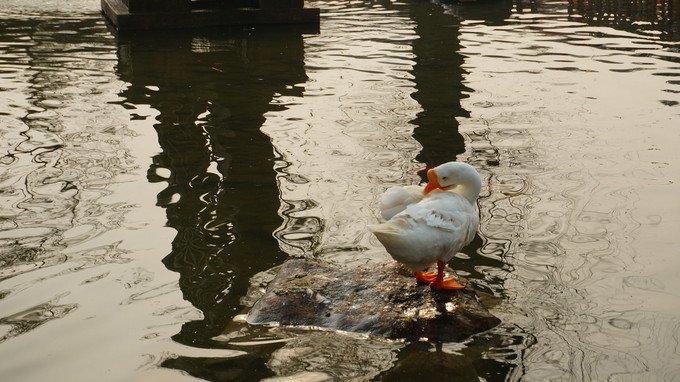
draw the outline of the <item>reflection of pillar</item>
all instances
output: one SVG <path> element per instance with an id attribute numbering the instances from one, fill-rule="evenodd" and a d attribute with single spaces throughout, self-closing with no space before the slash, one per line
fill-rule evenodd
<path id="1" fill-rule="evenodd" d="M 412 122 L 416 127 L 412 136 L 424 147 L 416 159 L 431 166 L 454 160 L 466 150 L 462 135 L 458 132 L 458 122 L 456 118 L 469 117 L 469 112 L 461 107 L 461 99 L 466 98 L 465 92 L 471 91 L 462 84 L 465 72 L 461 66 L 464 60 L 460 52 L 461 47 L 459 39 L 459 19 L 442 10 L 441 6 L 432 4 L 422 5 L 413 4 L 409 8 L 409 16 L 416 24 L 417 39 L 413 41 L 413 51 L 416 62 L 412 71 L 416 89 L 412 96 L 420 104 L 423 109 Z M 491 24 L 499 24 L 511 14 L 512 1 L 502 0 L 487 4 L 454 4 L 447 6 L 449 11 L 464 19 L 481 20 Z"/>
<path id="2" fill-rule="evenodd" d="M 463 70 L 461 66 L 463 58 L 459 52 L 460 48 L 457 22 L 451 15 L 445 14 L 440 10 L 433 12 L 430 7 L 412 6 L 410 10 L 410 17 L 415 21 L 418 38 L 413 41 L 413 52 L 416 57 L 412 73 L 414 77 L 416 92 L 411 96 L 420 104 L 423 109 L 412 122 L 416 127 L 412 136 L 424 147 L 416 159 L 429 165 L 436 165 L 453 160 L 465 150 L 463 138 L 459 133 L 456 117 L 469 116 L 468 112 L 462 108 L 460 102 L 465 88 L 462 84 Z"/>
<path id="3" fill-rule="evenodd" d="M 158 204 L 167 209 L 168 225 L 177 230 L 171 252 L 163 261 L 168 268 L 180 274 L 180 286 L 185 298 L 204 313 L 205 320 L 186 323 L 176 339 L 184 343 L 205 343 L 222 329 L 239 307 L 239 298 L 245 293 L 251 276 L 280 262 L 284 257 L 271 233 L 280 225 L 278 192 L 273 167 L 273 151 L 269 141 L 259 130 L 264 120 L 263 114 L 275 107 L 269 104 L 275 93 L 287 93 L 286 86 L 305 81 L 302 40 L 300 33 L 283 33 L 279 30 L 276 34 L 250 32 L 249 36 L 207 35 L 197 37 L 186 35 L 136 37 L 121 43 L 119 69 L 120 78 L 132 84 L 121 95 L 132 104 L 148 104 L 160 112 L 155 126 L 163 152 L 154 157 L 148 176 L 151 182 L 168 181 L 168 187 L 158 194 Z M 166 179 L 162 169 L 168 169 L 170 174 Z"/>

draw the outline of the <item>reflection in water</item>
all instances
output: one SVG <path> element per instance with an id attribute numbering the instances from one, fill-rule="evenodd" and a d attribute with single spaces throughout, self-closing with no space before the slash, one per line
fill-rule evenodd
<path id="1" fill-rule="evenodd" d="M 482 201 L 480 233 L 493 244 L 485 253 L 497 252 L 511 268 L 503 283 L 506 302 L 498 312 L 504 320 L 518 326 L 518 337 L 524 339 L 504 349 L 514 348 L 521 366 L 512 370 L 510 379 L 535 379 L 606 380 L 624 375 L 628 378 L 666 380 L 677 371 L 668 365 L 678 362 L 677 339 L 651 343 L 645 333 L 673 332 L 680 324 L 677 312 L 669 315 L 667 307 L 675 297 L 656 296 L 647 302 L 627 284 L 632 277 L 655 290 L 663 289 L 653 276 L 633 276 L 657 272 L 648 263 L 674 261 L 664 244 L 654 243 L 655 252 L 649 253 L 647 236 L 669 235 L 671 224 L 657 231 L 650 217 L 657 213 L 649 197 L 661 198 L 656 205 L 678 209 L 663 186 L 672 176 L 665 164 L 660 166 L 651 158 L 665 139 L 677 140 L 667 133 L 678 113 L 658 107 L 677 104 L 677 87 L 672 68 L 678 60 L 671 47 L 658 40 L 569 21 L 548 12 L 560 8 L 560 3 L 538 3 L 537 11 L 549 13 L 515 16 L 513 28 L 494 28 L 472 22 L 461 28 L 466 64 L 474 69 L 465 78 L 474 92 L 463 104 L 471 110 L 471 118 L 460 126 L 470 139 L 469 161 L 496 164 L 489 169 L 488 196 Z M 643 88 L 667 89 L 665 92 L 639 92 Z M 665 116 L 657 119 L 644 110 L 655 110 Z M 671 277 L 664 281 L 677 284 Z"/>
<path id="2" fill-rule="evenodd" d="M 292 86 L 306 80 L 302 62 L 303 55 L 301 34 L 290 31 L 195 34 L 185 34 L 136 36 L 122 41 L 119 49 L 120 59 L 118 70 L 122 79 L 133 84 L 122 93 L 126 102 L 134 104 L 147 103 L 160 113 L 155 126 L 162 152 L 154 157 L 148 175 L 150 182 L 167 182 L 167 186 L 158 196 L 158 204 L 167 209 L 168 225 L 177 230 L 171 252 L 163 261 L 168 268 L 180 274 L 179 284 L 185 298 L 204 313 L 204 320 L 186 323 L 175 339 L 186 344 L 210 346 L 210 338 L 218 334 L 239 308 L 239 297 L 245 294 L 250 276 L 281 262 L 284 257 L 272 235 L 282 221 L 278 214 L 279 203 L 274 168 L 274 155 L 269 139 L 259 131 L 265 112 L 282 109 L 271 103 L 273 97 L 281 95 L 300 95 L 300 88 Z"/>
<path id="3" fill-rule="evenodd" d="M 457 156 L 465 151 L 463 136 L 458 131 L 458 117 L 469 117 L 469 114 L 460 104 L 465 92 L 470 91 L 462 85 L 463 71 L 462 66 L 463 58 L 459 53 L 460 47 L 458 27 L 458 20 L 448 14 L 426 7 L 412 6 L 409 10 L 409 16 L 415 23 L 415 31 L 418 36 L 412 43 L 414 57 L 414 63 L 412 71 L 416 89 L 412 96 L 423 108 L 411 122 L 416 125 L 412 136 L 424 147 L 416 159 L 430 167 L 455 160 Z"/>
<path id="4" fill-rule="evenodd" d="M 13 14 L 0 9 L 0 218 L 0 346 L 2 362 L 0 372 L 2 380 L 94 379 L 106 372 L 113 379 L 129 379 L 139 366 L 141 354 L 178 351 L 179 346 L 166 339 L 179 324 L 194 317 L 194 309 L 181 301 L 173 275 L 159 266 L 157 254 L 171 234 L 160 222 L 160 217 L 146 197 L 156 191 L 143 177 L 150 152 L 155 148 L 139 121 L 130 121 L 128 113 L 115 103 L 122 84 L 114 76 L 116 57 L 112 38 L 97 14 L 72 17 L 55 12 L 49 17 L 32 17 L 21 12 Z M 117 354 L 114 369 L 105 349 L 135 349 Z"/>
<path id="5" fill-rule="evenodd" d="M 576 20 L 581 19 L 589 24 L 609 26 L 619 29 L 635 31 L 644 31 L 648 33 L 658 31 L 662 32 L 661 39 L 673 39 L 680 36 L 680 3 L 676 0 L 645 0 L 624 2 L 620 1 L 588 0 L 570 0 L 568 10 L 570 15 Z"/>

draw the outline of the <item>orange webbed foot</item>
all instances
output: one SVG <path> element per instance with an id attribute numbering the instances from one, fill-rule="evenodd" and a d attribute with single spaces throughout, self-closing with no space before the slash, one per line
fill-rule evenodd
<path id="1" fill-rule="evenodd" d="M 439 282 L 434 281 L 436 282 L 431 283 L 431 287 L 434 289 L 441 290 L 460 290 L 464 289 L 464 286 L 459 283 L 455 280 L 450 278 L 451 279 L 445 279 Z"/>
<path id="2" fill-rule="evenodd" d="M 436 281 L 437 273 L 433 272 L 414 272 L 414 276 L 415 276 L 418 282 L 426 284 L 431 284 Z"/>

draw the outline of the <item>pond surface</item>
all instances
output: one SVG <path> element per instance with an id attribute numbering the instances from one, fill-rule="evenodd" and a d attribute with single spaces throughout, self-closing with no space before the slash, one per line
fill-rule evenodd
<path id="1" fill-rule="evenodd" d="M 321 33 L 291 28 L 163 33 L 113 37 L 102 20 L 96 0 L 55 1 L 3 0 L 0 8 L 0 379 L 7 381 L 253 380 L 278 376 L 367 380 L 528 380 L 679 380 L 680 368 L 680 54 L 677 1 L 639 2 L 637 7 L 614 8 L 611 2 L 493 2 L 455 6 L 416 1 L 317 1 L 309 4 L 323 8 Z M 354 265 L 390 259 L 365 227 L 379 219 L 375 201 L 388 186 L 419 183 L 418 169 L 455 159 L 475 164 L 484 178 L 479 237 L 449 264 L 488 294 L 486 302 L 504 323 L 463 343 L 389 342 L 336 333 L 248 327 L 238 322 L 248 287 L 290 257 L 315 257 Z"/>

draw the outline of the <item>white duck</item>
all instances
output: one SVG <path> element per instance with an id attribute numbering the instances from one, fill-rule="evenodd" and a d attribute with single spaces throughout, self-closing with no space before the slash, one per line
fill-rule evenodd
<path id="1" fill-rule="evenodd" d="M 463 289 L 461 285 L 453 279 L 444 279 L 444 268 L 446 263 L 466 245 L 472 241 L 478 228 L 479 220 L 476 203 L 481 187 L 481 179 L 474 167 L 465 163 L 449 162 L 427 171 L 428 183 L 425 187 L 419 186 L 394 187 L 387 190 L 382 196 L 380 206 L 382 216 L 389 221 L 369 227 L 393 258 L 415 272 L 415 276 L 418 281 L 430 284 L 433 288 L 450 290 Z M 438 273 L 422 271 L 437 262 Z"/>

